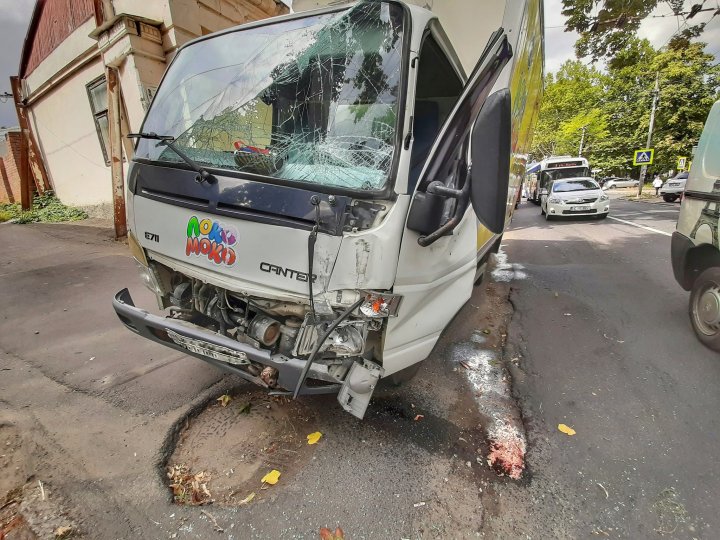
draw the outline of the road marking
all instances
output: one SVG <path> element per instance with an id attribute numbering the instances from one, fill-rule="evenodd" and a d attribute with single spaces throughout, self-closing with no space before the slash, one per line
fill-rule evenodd
<path id="1" fill-rule="evenodd" d="M 608 218 L 616 221 L 643 229 L 660 234 L 667 236 L 672 236 L 672 234 L 650 227 L 621 219 L 612 216 L 608 216 Z"/>

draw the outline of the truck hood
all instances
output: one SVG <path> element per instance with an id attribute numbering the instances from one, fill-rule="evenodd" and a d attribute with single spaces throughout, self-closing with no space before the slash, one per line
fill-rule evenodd
<path id="1" fill-rule="evenodd" d="M 309 230 L 261 223 L 204 212 L 139 196 L 133 199 L 134 215 L 134 234 L 150 258 L 185 274 L 243 294 L 280 298 L 307 299 L 309 286 L 308 249 Z M 315 295 L 326 291 L 343 237 L 320 233 L 315 244 L 313 272 Z"/>

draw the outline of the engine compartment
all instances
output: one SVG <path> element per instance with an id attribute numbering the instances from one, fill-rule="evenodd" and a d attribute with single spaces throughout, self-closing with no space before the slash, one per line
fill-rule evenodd
<path id="1" fill-rule="evenodd" d="M 284 358 L 308 359 L 328 329 L 336 322 L 341 310 L 320 302 L 315 310 L 315 304 L 282 301 L 244 295 L 183 274 L 157 262 L 150 262 L 148 267 L 142 267 L 145 281 L 156 292 L 160 306 L 168 313 L 166 317 L 187 322 L 236 341 Z M 364 359 L 381 364 L 381 341 L 386 319 L 368 316 L 364 305 L 350 316 L 338 323 L 319 347 L 312 361 L 316 364 L 324 364 L 328 378 L 322 383 L 343 381 L 355 361 Z M 260 379 L 270 388 L 278 387 L 278 370 L 249 360 L 228 355 L 224 360 Z M 308 378 L 308 384 L 312 384 L 313 378 Z"/>

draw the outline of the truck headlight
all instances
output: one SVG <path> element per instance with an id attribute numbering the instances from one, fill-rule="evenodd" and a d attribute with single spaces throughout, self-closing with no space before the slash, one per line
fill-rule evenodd
<path id="1" fill-rule="evenodd" d="M 365 294 L 365 301 L 359 308 L 361 313 L 367 317 L 372 318 L 384 318 L 396 316 L 402 296 L 372 291 L 367 291 Z"/>

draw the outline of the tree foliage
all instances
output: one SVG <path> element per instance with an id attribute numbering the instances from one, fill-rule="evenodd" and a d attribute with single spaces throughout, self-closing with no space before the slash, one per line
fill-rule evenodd
<path id="1" fill-rule="evenodd" d="M 657 0 L 563 0 L 563 14 L 567 17 L 566 30 L 579 32 L 580 36 L 575 46 L 578 58 L 589 57 L 594 61 L 604 57 L 610 59 L 625 49 L 630 42 L 634 40 L 641 24 L 661 2 Z M 708 21 L 699 21 L 698 13 L 714 10 L 711 6 L 705 6 L 705 2 L 700 1 L 692 5 L 688 11 L 684 11 L 684 0 L 663 0 L 662 4 L 670 8 L 675 16 L 684 18 L 685 23 L 683 29 L 672 36 L 671 45 L 679 46 L 689 44 L 691 38 L 696 38 L 702 34 Z"/>
<path id="2" fill-rule="evenodd" d="M 654 49 L 647 40 L 633 38 L 617 53 L 604 73 L 577 60 L 565 62 L 557 73 L 546 75 L 546 89 L 533 144 L 533 157 L 537 159 L 551 155 L 577 155 L 584 126 L 585 136 L 583 155 L 589 159 L 593 168 L 602 168 L 602 174 L 637 175 L 637 168 L 632 167 L 633 150 L 645 147 L 655 78 L 659 73 L 660 93 L 653 138 L 656 155 L 653 171 L 666 171 L 675 167 L 677 157 L 690 155 L 692 148 L 697 142 L 707 115 L 712 105 L 719 97 L 720 67 L 713 65 L 713 57 L 703 52 L 704 43 L 696 43 L 659 50 Z"/>

